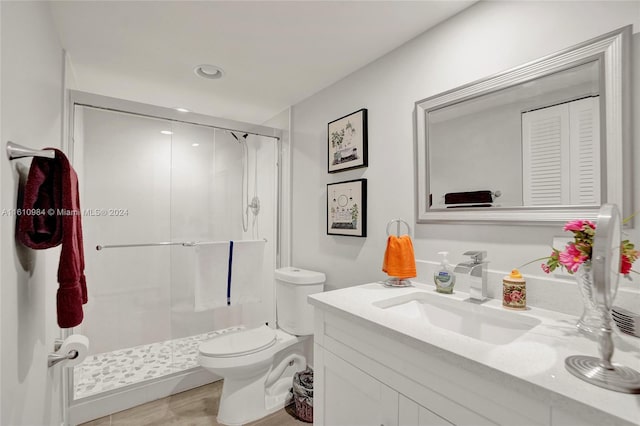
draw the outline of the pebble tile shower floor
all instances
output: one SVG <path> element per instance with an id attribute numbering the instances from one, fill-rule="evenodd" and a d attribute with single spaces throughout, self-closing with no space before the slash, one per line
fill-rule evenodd
<path id="1" fill-rule="evenodd" d="M 193 368 L 198 366 L 197 359 L 199 343 L 218 335 L 242 329 L 244 327 L 232 327 L 198 335 L 128 348 L 100 354 L 90 355 L 80 364 L 74 367 L 74 399 L 79 399 L 133 384 L 161 377 Z"/>

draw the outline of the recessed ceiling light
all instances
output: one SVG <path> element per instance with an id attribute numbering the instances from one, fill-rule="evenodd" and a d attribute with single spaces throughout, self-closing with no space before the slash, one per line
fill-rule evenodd
<path id="1" fill-rule="evenodd" d="M 167 130 L 163 130 L 159 132 L 162 134 L 167 135 L 171 135 L 174 133 L 171 131 Z"/>
<path id="2" fill-rule="evenodd" d="M 177 111 L 186 113 L 189 112 L 190 112 L 190 110 L 185 108 L 179 107 L 177 107 L 173 108 Z"/>
<path id="3" fill-rule="evenodd" d="M 192 143 L 192 146 L 195 147 L 199 146 L 199 143 Z"/>
<path id="4" fill-rule="evenodd" d="M 209 79 L 218 79 L 223 76 L 224 72 L 221 68 L 214 65 L 206 64 L 202 64 L 195 67 L 194 70 L 195 74 L 201 77 Z"/>

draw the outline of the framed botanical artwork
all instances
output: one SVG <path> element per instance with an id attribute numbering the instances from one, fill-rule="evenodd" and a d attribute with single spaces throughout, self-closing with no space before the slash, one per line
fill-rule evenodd
<path id="1" fill-rule="evenodd" d="M 367 166 L 368 162 L 367 153 L 367 109 L 361 109 L 329 123 L 328 124 L 328 172 L 333 173 Z"/>
<path id="2" fill-rule="evenodd" d="M 337 183 L 327 184 L 327 235 L 336 235 L 362 237 L 366 237 L 367 199 L 367 179 L 356 179 Z"/>

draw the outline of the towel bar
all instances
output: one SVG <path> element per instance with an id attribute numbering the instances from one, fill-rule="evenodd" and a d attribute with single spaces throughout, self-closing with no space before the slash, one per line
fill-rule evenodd
<path id="1" fill-rule="evenodd" d="M 407 227 L 408 231 L 408 235 L 411 235 L 411 228 L 409 224 L 405 221 L 401 219 L 391 219 L 393 220 L 389 221 L 386 227 L 386 233 L 388 237 L 390 234 L 390 229 L 389 231 L 390 226 L 394 223 L 398 224 L 397 225 L 396 235 L 400 237 L 400 225 L 403 224 Z"/>
<path id="2" fill-rule="evenodd" d="M 146 243 L 128 244 L 106 245 L 97 245 L 96 248 L 97 251 L 110 248 L 126 248 L 141 247 L 164 246 L 170 246 L 177 245 L 187 247 L 191 247 L 199 245 L 214 244 L 216 243 L 229 242 L 225 240 L 226 241 L 197 241 L 175 242 L 164 242 Z M 265 238 L 263 238 L 264 243 L 269 241 Z M 249 241 L 249 240 L 243 240 L 245 241 Z M 238 240 L 239 241 L 244 241 L 242 240 Z"/>
<path id="3" fill-rule="evenodd" d="M 142 247 L 159 246 L 182 245 L 184 246 L 193 245 L 193 243 L 185 242 L 158 242 L 154 243 L 150 243 L 128 244 L 106 245 L 97 245 L 96 250 L 98 251 L 109 248 L 123 248 Z"/>
<path id="4" fill-rule="evenodd" d="M 6 145 L 6 150 L 8 159 L 11 160 L 27 157 L 34 157 L 55 158 L 55 151 L 49 149 L 41 150 L 37 150 L 33 149 L 8 141 Z"/>

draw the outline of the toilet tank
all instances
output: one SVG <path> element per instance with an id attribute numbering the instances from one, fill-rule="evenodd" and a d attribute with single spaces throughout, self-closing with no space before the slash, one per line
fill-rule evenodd
<path id="1" fill-rule="evenodd" d="M 322 292 L 324 284 L 326 278 L 324 273 L 318 272 L 292 267 L 286 267 L 275 270 L 276 295 L 276 303 L 277 321 L 279 328 L 291 334 L 300 336 L 313 334 L 313 308 L 307 301 L 307 296 L 317 293 Z"/>

